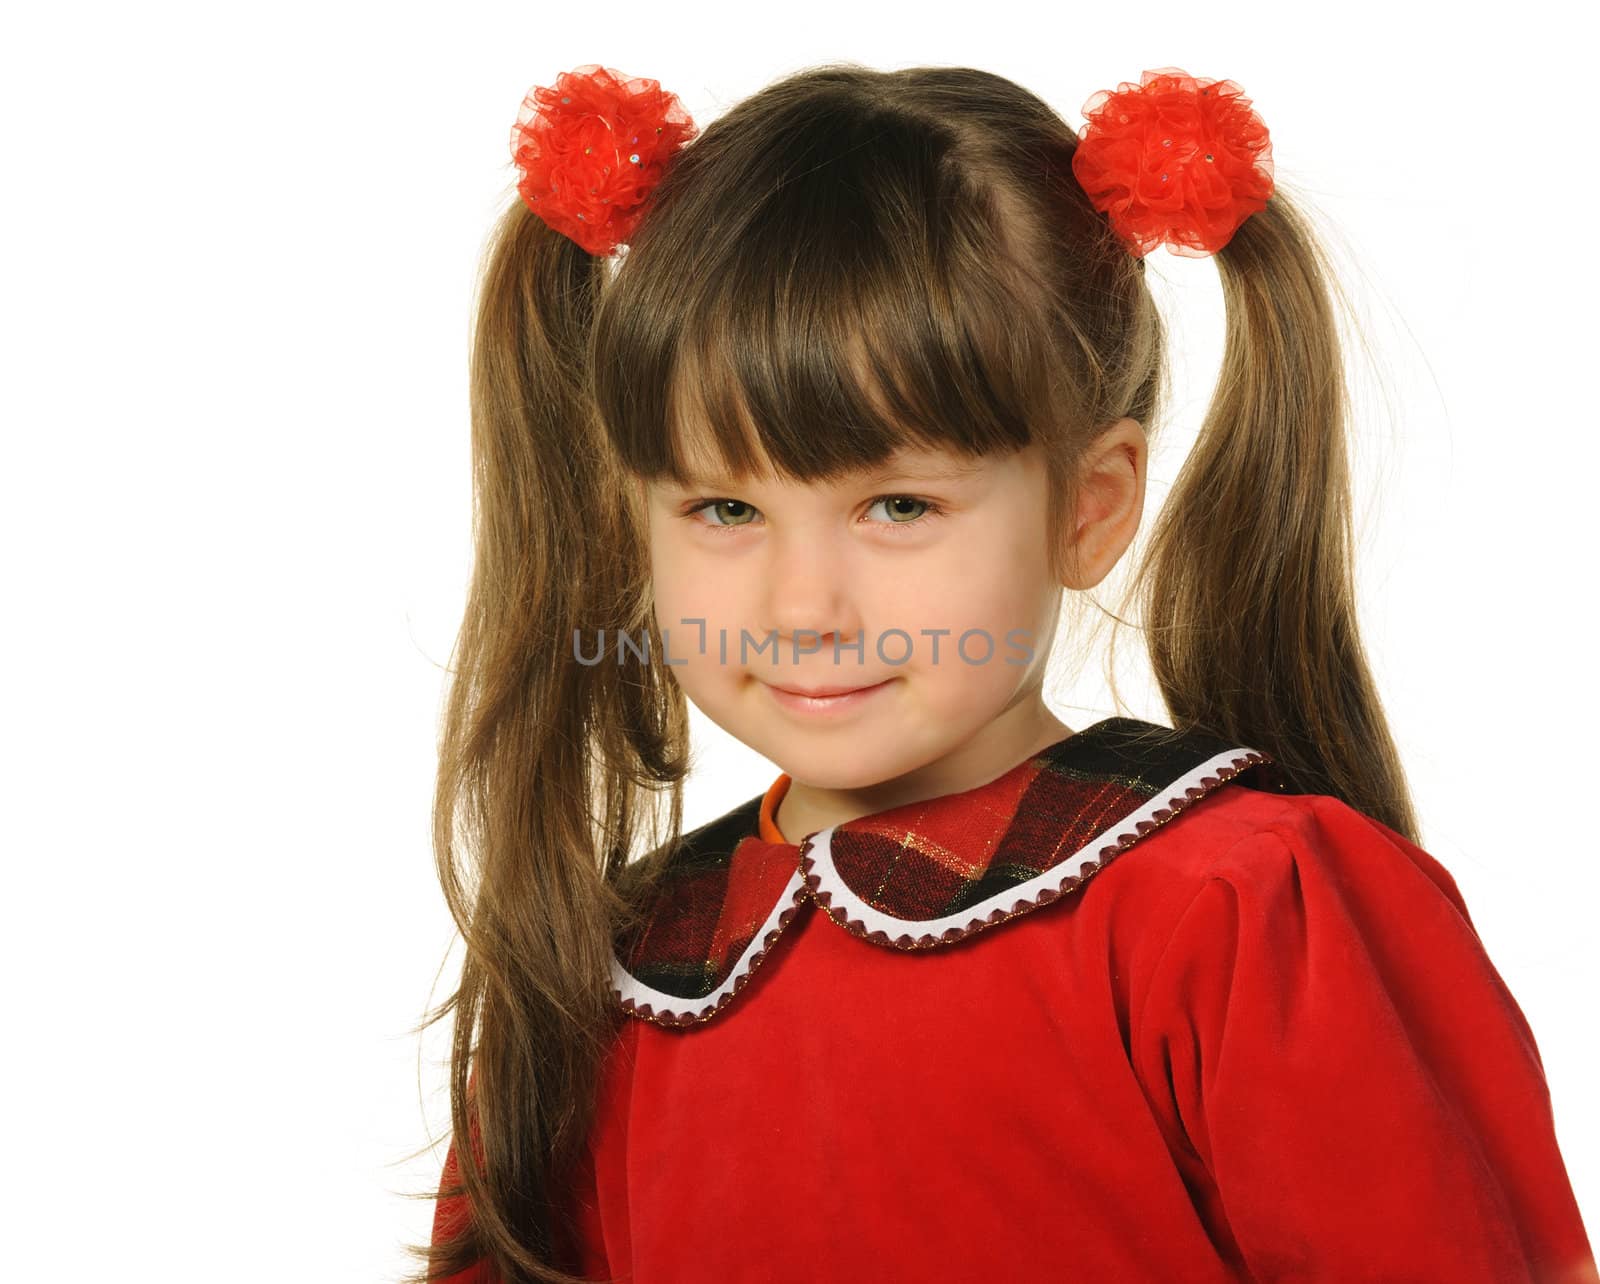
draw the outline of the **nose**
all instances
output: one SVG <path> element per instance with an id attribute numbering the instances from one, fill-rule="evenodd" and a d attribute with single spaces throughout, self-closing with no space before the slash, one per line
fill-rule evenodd
<path id="1" fill-rule="evenodd" d="M 860 588 L 854 581 L 849 558 L 825 540 L 791 535 L 769 541 L 770 556 L 762 570 L 764 587 L 758 641 L 765 643 L 774 636 L 778 644 L 776 661 L 763 657 L 758 663 L 782 667 L 812 667 L 834 664 L 833 647 L 854 643 L 862 628 Z M 841 656 L 840 663 L 854 663 L 850 652 Z"/>

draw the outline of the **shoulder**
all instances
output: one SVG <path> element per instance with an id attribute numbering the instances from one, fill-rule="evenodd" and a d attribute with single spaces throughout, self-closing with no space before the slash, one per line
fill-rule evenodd
<path id="1" fill-rule="evenodd" d="M 1446 920 L 1473 928 L 1468 908 L 1450 871 L 1424 848 L 1338 798 L 1323 794 L 1270 793 L 1252 789 L 1223 789 L 1205 797 L 1110 866 L 1098 879 L 1099 893 L 1133 930 L 1160 934 L 1173 930 L 1186 913 L 1204 908 L 1231 918 L 1242 909 L 1256 912 L 1400 926 L 1407 921 Z"/>
<path id="2" fill-rule="evenodd" d="M 1374 977 L 1427 968 L 1459 975 L 1490 973 L 1484 947 L 1459 888 L 1448 870 L 1421 846 L 1336 797 L 1320 794 L 1267 794 L 1232 789 L 1202 801 L 1178 826 L 1147 841 L 1144 864 L 1127 863 L 1122 898 L 1111 916 L 1130 937 L 1177 968 L 1208 959 L 1224 977 L 1246 964 L 1289 978 L 1310 967 L 1340 969 L 1362 958 Z"/>
<path id="3" fill-rule="evenodd" d="M 1252 831 L 1241 836 L 1217 856 L 1207 875 L 1240 888 L 1264 888 L 1291 879 L 1303 884 L 1308 881 L 1354 905 L 1380 895 L 1392 900 L 1449 905 L 1464 918 L 1467 909 L 1455 880 L 1441 862 L 1419 844 L 1336 797 L 1316 793 L 1276 797 L 1284 806 L 1270 815 L 1262 815 Z"/>
<path id="4" fill-rule="evenodd" d="M 1350 873 L 1362 868 L 1412 869 L 1455 895 L 1454 879 L 1437 859 L 1416 843 L 1335 796 L 1310 793 L 1271 793 L 1249 788 L 1216 791 L 1189 808 L 1171 824 L 1149 835 L 1143 844 L 1145 864 L 1159 868 L 1167 876 L 1197 883 L 1209 878 L 1248 879 L 1298 858 Z"/>

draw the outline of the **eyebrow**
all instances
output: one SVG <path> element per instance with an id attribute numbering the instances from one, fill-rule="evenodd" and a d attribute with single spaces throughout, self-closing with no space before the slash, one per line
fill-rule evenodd
<path id="1" fill-rule="evenodd" d="M 895 480 L 919 480 L 953 482 L 967 479 L 983 471 L 984 461 L 963 462 L 956 460 L 936 460 L 922 461 L 911 459 L 890 462 L 853 478 L 857 484 L 876 485 Z M 724 477 L 707 477 L 691 474 L 686 477 L 687 485 L 694 488 L 705 489 L 741 485 L 741 481 Z"/>

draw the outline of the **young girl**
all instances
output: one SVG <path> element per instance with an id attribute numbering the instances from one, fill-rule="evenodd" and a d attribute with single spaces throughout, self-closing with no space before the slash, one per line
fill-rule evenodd
<path id="1" fill-rule="evenodd" d="M 1358 637 L 1351 580 L 1344 388 L 1329 266 L 1298 207 L 1273 182 L 1268 132 L 1236 84 L 1165 69 L 1091 98 L 1081 134 L 1022 87 L 977 69 L 837 66 L 787 76 L 699 131 L 661 86 L 588 65 L 530 93 L 512 136 L 522 181 L 487 258 L 471 364 L 477 555 L 442 744 L 435 835 L 444 889 L 467 946 L 460 986 L 430 1020 L 453 1013 L 452 1128 L 426 1277 L 475 1284 L 535 1280 L 1593 1281 L 1600 1278 L 1558 1149 L 1539 1051 L 1447 871 L 1422 848 L 1404 776 Z M 1074 731 L 1051 716 L 1040 692 L 1060 607 L 1099 584 L 1131 543 L 1144 509 L 1147 438 L 1164 409 L 1165 332 L 1140 269 L 1158 245 L 1216 261 L 1228 308 L 1224 368 L 1204 426 L 1137 569 L 1151 659 L 1172 726 L 1115 716 Z M 769 789 L 685 836 L 686 701 L 783 770 Z"/>

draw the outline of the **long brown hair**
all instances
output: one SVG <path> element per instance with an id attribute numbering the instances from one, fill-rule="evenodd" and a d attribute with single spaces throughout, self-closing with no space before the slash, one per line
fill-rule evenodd
<path id="1" fill-rule="evenodd" d="M 674 158 L 633 241 L 617 259 L 594 258 L 512 200 L 486 249 L 470 364 L 476 555 L 440 743 L 434 833 L 439 878 L 466 947 L 459 987 L 424 1023 L 454 1014 L 450 1110 L 461 1171 L 473 1221 L 461 1238 L 420 1250 L 434 1280 L 488 1257 L 506 1282 L 573 1279 L 552 1265 L 552 1191 L 588 1131 L 599 1064 L 619 1020 L 608 976 L 611 941 L 640 910 L 646 854 L 679 833 L 689 754 L 685 699 L 662 663 L 634 478 L 683 478 L 688 433 L 710 441 L 732 474 L 762 470 L 813 482 L 882 462 L 899 445 L 935 444 L 976 456 L 1041 443 L 1048 461 L 1054 529 L 1072 528 L 1076 466 L 1099 430 L 1125 416 L 1159 429 L 1167 382 L 1165 331 L 1138 261 L 1090 204 L 1070 169 L 1076 134 L 1044 101 L 1005 78 L 975 69 L 925 66 L 888 72 L 837 62 L 789 75 L 727 110 Z M 1222 376 L 1195 449 L 1164 506 L 1134 580 L 1156 677 L 1174 726 L 1204 728 L 1275 756 L 1291 790 L 1331 794 L 1415 839 L 1408 787 L 1357 634 L 1346 454 L 1347 403 L 1330 264 L 1283 184 L 1216 256 L 1228 312 Z M 604 629 L 603 662 L 579 662 L 575 632 L 591 647 Z M 615 642 L 618 632 L 652 641 L 643 658 Z"/>

